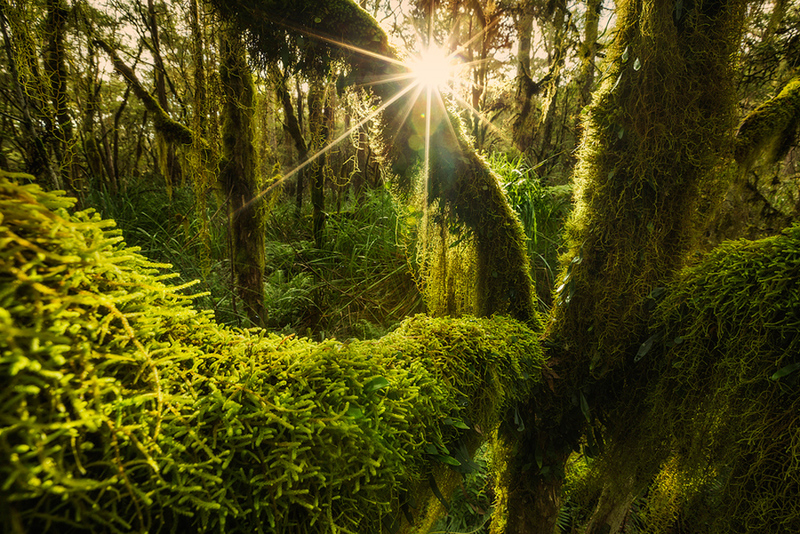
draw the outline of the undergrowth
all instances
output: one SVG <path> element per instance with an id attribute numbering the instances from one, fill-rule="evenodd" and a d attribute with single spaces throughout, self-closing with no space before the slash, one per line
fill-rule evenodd
<path id="1" fill-rule="evenodd" d="M 312 336 L 318 339 L 355 337 L 366 339 L 380 337 L 407 316 L 424 311 L 422 299 L 414 281 L 411 246 L 413 227 L 385 189 L 376 189 L 344 202 L 340 211 L 327 214 L 323 247 L 317 247 L 313 240 L 310 204 L 304 205 L 300 218 L 296 216 L 293 202 L 280 202 L 268 212 L 265 228 L 265 302 L 268 313 L 267 326 L 270 330 Z M 176 187 L 171 200 L 157 185 L 145 181 L 133 183 L 117 194 L 94 190 L 88 202 L 105 217 L 115 219 L 129 245 L 141 247 L 142 254 L 154 261 L 171 263 L 184 281 L 199 280 L 205 295 L 197 299 L 196 306 L 213 310 L 217 321 L 234 326 L 248 325 L 243 310 L 237 299 L 229 261 L 229 242 L 225 209 L 212 198 L 206 213 L 199 213 L 191 187 Z M 209 223 L 203 226 L 201 217 Z"/>
<path id="2" fill-rule="evenodd" d="M 378 341 L 316 342 L 292 335 L 280 336 L 257 329 L 243 330 L 215 324 L 209 311 L 197 311 L 184 291 L 191 284 L 171 285 L 172 275 L 125 244 L 114 223 L 89 210 L 70 214 L 73 200 L 32 187 L 0 181 L 0 399 L 0 523 L 4 532 L 166 532 L 375 533 L 388 523 L 392 532 L 408 516 L 423 517 L 437 505 L 436 490 L 449 495 L 460 475 L 451 468 L 469 467 L 471 452 L 505 412 L 539 384 L 544 363 L 537 334 L 517 321 L 502 319 L 412 317 Z"/>
<path id="3" fill-rule="evenodd" d="M 489 158 L 489 163 L 492 169 L 497 175 L 510 203 L 523 225 L 527 241 L 527 249 L 541 311 L 546 311 L 550 308 L 558 264 L 558 258 L 563 246 L 562 228 L 571 208 L 572 185 L 547 186 L 545 177 L 538 176 L 537 168 L 532 168 L 520 157 L 513 159 L 502 153 L 493 153 Z"/>

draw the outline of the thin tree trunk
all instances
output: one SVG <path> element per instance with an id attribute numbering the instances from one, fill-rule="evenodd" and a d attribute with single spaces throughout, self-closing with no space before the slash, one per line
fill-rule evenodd
<path id="1" fill-rule="evenodd" d="M 62 0 L 47 0 L 47 11 L 46 32 L 48 40 L 45 55 L 44 67 L 45 77 L 49 82 L 50 96 L 54 119 L 52 127 L 53 131 L 53 143 L 61 177 L 66 178 L 63 184 L 69 192 L 82 201 L 83 195 L 83 189 L 77 182 L 77 168 L 73 161 L 74 133 L 67 103 L 67 82 L 68 74 L 66 64 L 65 37 L 65 30 L 66 20 L 69 12 Z"/>
<path id="2" fill-rule="evenodd" d="M 330 113 L 328 105 L 328 97 L 324 82 L 320 79 L 315 79 L 311 85 L 308 98 L 309 116 L 309 128 L 311 132 L 312 146 L 312 151 L 316 152 L 324 148 L 328 137 L 328 122 L 325 115 Z M 311 162 L 311 197 L 313 212 L 312 218 L 313 224 L 313 233 L 317 248 L 323 248 L 323 233 L 325 220 L 324 207 L 324 185 L 327 162 L 327 153 Z"/>
<path id="3" fill-rule="evenodd" d="M 602 0 L 586 0 L 586 9 L 584 29 L 584 38 L 580 48 L 581 69 L 578 78 L 581 95 L 581 104 L 586 105 L 590 102 L 591 94 L 594 82 L 595 66 L 595 60 L 597 49 L 597 43 L 600 14 L 602 7 Z"/>
<path id="4" fill-rule="evenodd" d="M 155 84 L 155 93 L 158 103 L 165 113 L 169 114 L 169 102 L 167 96 L 165 67 L 161 51 L 161 40 L 156 9 L 153 0 L 147 0 L 147 20 L 152 42 L 152 51 L 155 62 L 154 74 Z M 157 144 L 159 152 L 159 167 L 165 180 L 168 196 L 172 196 L 173 188 L 180 183 L 181 170 L 173 142 L 165 137 L 162 132 L 157 132 Z"/>
<path id="5" fill-rule="evenodd" d="M 284 112 L 284 129 L 291 138 L 298 152 L 299 165 L 303 165 L 308 160 L 308 146 L 302 132 L 302 125 L 299 117 L 303 110 L 296 114 L 286 83 L 286 76 L 275 66 L 272 74 L 276 81 L 275 90 Z M 299 217 L 302 204 L 302 193 L 304 186 L 304 179 L 305 169 L 301 168 L 297 173 L 296 184 L 296 215 Z"/>

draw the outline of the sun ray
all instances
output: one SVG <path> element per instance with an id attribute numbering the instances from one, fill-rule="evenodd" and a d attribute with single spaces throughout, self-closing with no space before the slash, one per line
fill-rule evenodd
<path id="1" fill-rule="evenodd" d="M 239 209 L 243 209 L 249 206 L 249 204 L 259 199 L 287 180 L 292 177 L 314 161 L 329 151 L 339 143 L 350 136 L 352 133 L 374 118 L 385 109 L 401 98 L 410 91 L 415 88 L 415 84 L 409 84 L 390 99 L 368 114 L 360 121 L 335 139 L 331 141 L 325 146 L 310 156 L 304 161 L 286 173 L 272 184 L 262 190 L 252 199 Z"/>
<path id="2" fill-rule="evenodd" d="M 512 139 L 508 134 L 504 132 L 492 122 L 481 112 L 476 109 L 464 99 L 456 95 L 455 97 L 457 102 L 476 116 L 484 124 L 489 127 L 492 132 L 500 136 L 505 141 L 511 143 Z"/>
<path id="3" fill-rule="evenodd" d="M 393 68 L 384 76 L 361 80 L 354 88 L 394 84 L 398 85 L 397 93 L 366 115 L 363 119 L 262 190 L 248 204 L 266 195 L 328 152 L 357 130 L 402 98 L 411 93 L 405 104 L 395 113 L 399 124 L 404 124 L 420 98 L 425 98 L 424 109 L 424 166 L 422 179 L 426 197 L 429 184 L 429 170 L 434 139 L 432 116 L 435 97 L 437 109 L 442 109 L 442 117 L 436 119 L 445 121 L 451 135 L 457 136 L 453 125 L 447 118 L 446 92 L 456 102 L 471 112 L 503 138 L 507 137 L 486 117 L 458 95 L 456 84 L 463 80 L 462 71 L 489 61 L 488 58 L 465 61 L 458 49 L 448 53 L 434 43 L 432 19 L 428 24 L 427 43 L 418 54 L 406 61 L 340 41 L 306 27 L 297 27 L 284 21 L 272 21 L 290 30 L 364 56 L 382 61 Z M 494 23 L 494 21 L 460 46 L 461 50 L 481 38 Z"/>

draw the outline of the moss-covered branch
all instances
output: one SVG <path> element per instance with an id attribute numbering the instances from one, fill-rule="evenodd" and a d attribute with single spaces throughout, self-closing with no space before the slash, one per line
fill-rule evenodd
<path id="1" fill-rule="evenodd" d="M 679 515 L 685 524 L 703 525 L 697 532 L 735 532 L 791 533 L 800 531 L 800 472 L 797 452 L 800 448 L 800 273 L 800 227 L 793 226 L 780 235 L 761 240 L 724 243 L 699 264 L 688 269 L 667 286 L 654 311 L 648 333 L 650 341 L 636 365 L 649 377 L 647 384 L 629 384 L 645 389 L 646 402 L 627 407 L 632 425 L 616 438 L 604 460 L 595 464 L 600 480 L 615 482 L 617 490 L 624 481 L 638 478 L 640 484 L 650 483 L 646 500 L 640 505 L 641 515 L 651 529 L 666 532 Z"/>
<path id="2" fill-rule="evenodd" d="M 204 140 L 196 138 L 196 134 L 189 128 L 171 118 L 159 104 L 155 97 L 148 92 L 141 83 L 133 70 L 125 64 L 113 48 L 102 39 L 95 39 L 93 43 L 103 49 L 111 59 L 115 69 L 130 85 L 134 93 L 142 102 L 145 107 L 153 116 L 156 129 L 169 141 L 187 145 L 196 144 L 204 148 L 207 144 Z"/>
<path id="3" fill-rule="evenodd" d="M 318 342 L 225 328 L 191 307 L 191 297 L 164 282 L 172 276 L 123 245 L 112 221 L 103 221 L 90 211 L 69 214 L 73 200 L 0 180 L 0 367 L 0 522 L 3 531 L 86 530 L 109 532 L 186 531 L 305 533 L 349 532 L 374 534 L 387 525 L 403 523 L 405 515 L 424 516 L 431 473 L 446 478 L 460 447 L 487 437 L 503 413 L 539 384 L 543 360 L 535 332 L 511 319 L 433 319 L 420 316 L 407 320 L 394 332 L 375 342 Z"/>
<path id="4" fill-rule="evenodd" d="M 797 134 L 798 125 L 800 125 L 800 77 L 794 77 L 776 96 L 760 105 L 745 117 L 740 125 L 736 135 L 735 152 L 736 161 L 743 167 L 749 167 L 763 152 L 768 152 L 767 157 L 773 161 L 783 156 L 790 147 Z"/>

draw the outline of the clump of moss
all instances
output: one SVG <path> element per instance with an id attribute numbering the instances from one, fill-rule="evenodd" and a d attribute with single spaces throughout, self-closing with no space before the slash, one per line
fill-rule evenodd
<path id="1" fill-rule="evenodd" d="M 800 123 L 800 77 L 796 77 L 787 83 L 777 95 L 759 106 L 745 117 L 739 127 L 736 138 L 735 155 L 737 161 L 743 168 L 750 168 L 761 152 L 766 152 L 769 161 L 774 162 L 784 157 L 796 138 L 796 132 Z"/>
<path id="2" fill-rule="evenodd" d="M 643 402 L 629 409 L 640 423 L 630 426 L 626 434 L 618 433 L 605 458 L 596 464 L 597 480 L 610 486 L 629 484 L 635 494 L 644 498 L 639 516 L 652 532 L 668 532 L 678 521 L 693 525 L 693 532 L 730 532 L 737 531 L 783 533 L 800 531 L 800 414 L 800 235 L 800 227 L 794 226 L 775 236 L 758 241 L 725 242 L 699 264 L 688 269 L 666 288 L 651 318 L 649 337 L 639 350 L 637 365 L 647 377 L 647 386 L 630 382 L 627 387 L 638 388 Z M 616 415 L 630 422 L 626 411 Z"/>
<path id="3" fill-rule="evenodd" d="M 0 183 L 0 427 L 0 514 L 5 532 L 25 532 L 50 528 L 112 532 L 150 531 L 299 532 L 379 532 L 382 526 L 426 513 L 413 507 L 414 494 L 430 493 L 430 476 L 447 477 L 461 443 L 473 443 L 488 434 L 506 408 L 526 396 L 538 382 L 543 361 L 535 333 L 510 319 L 433 319 L 417 315 L 379 341 L 314 343 L 309 340 L 220 327 L 207 314 L 194 309 L 182 286 L 168 286 L 164 266 L 153 264 L 123 244 L 112 223 L 89 211 L 68 214 L 73 200 L 5 181 Z"/>
<path id="4" fill-rule="evenodd" d="M 687 271 L 659 306 L 655 320 L 664 351 L 662 359 L 653 365 L 660 366 L 661 379 L 650 397 L 651 411 L 648 434 L 666 431 L 677 452 L 677 464 L 684 472 L 705 473 L 712 479 L 723 478 L 718 510 L 710 523 L 711 532 L 738 530 L 769 532 L 797 532 L 800 528 L 800 422 L 796 417 L 800 410 L 800 289 L 800 227 L 793 226 L 780 235 L 757 241 L 741 241 L 723 244 L 701 264 Z"/>

